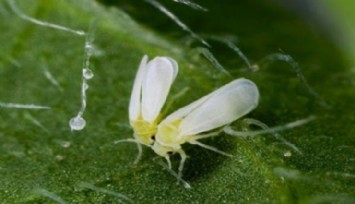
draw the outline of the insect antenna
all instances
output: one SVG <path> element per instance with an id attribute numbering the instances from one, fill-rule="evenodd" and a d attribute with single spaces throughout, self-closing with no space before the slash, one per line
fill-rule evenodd
<path id="1" fill-rule="evenodd" d="M 316 119 L 316 117 L 314 116 L 309 116 L 309 117 L 291 122 L 284 125 L 277 126 L 273 127 L 269 127 L 265 124 L 260 121 L 253 119 L 244 119 L 243 122 L 245 122 L 249 125 L 255 125 L 263 129 L 262 130 L 248 131 L 238 131 L 234 130 L 229 126 L 225 126 L 224 131 L 225 133 L 230 135 L 233 136 L 244 137 L 244 138 L 248 137 L 252 137 L 263 134 L 272 134 L 275 138 L 280 140 L 285 144 L 290 147 L 297 152 L 301 154 L 303 153 L 293 144 L 289 142 L 285 139 L 279 134 L 277 133 L 279 132 L 295 128 L 303 125 Z"/>

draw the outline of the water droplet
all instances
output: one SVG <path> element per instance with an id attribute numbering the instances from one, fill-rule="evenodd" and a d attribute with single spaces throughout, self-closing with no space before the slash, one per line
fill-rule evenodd
<path id="1" fill-rule="evenodd" d="M 86 43 L 85 45 L 85 49 L 92 49 L 92 45 L 90 43 Z"/>
<path id="2" fill-rule="evenodd" d="M 286 151 L 284 154 L 285 157 L 291 157 L 292 156 L 292 152 L 290 151 Z"/>
<path id="3" fill-rule="evenodd" d="M 90 43 L 86 43 L 85 45 L 85 49 L 86 53 L 88 56 L 92 56 L 95 52 L 94 46 Z"/>
<path id="4" fill-rule="evenodd" d="M 94 75 L 92 71 L 88 68 L 84 68 L 83 71 L 83 77 L 88 80 L 94 77 Z"/>
<path id="5" fill-rule="evenodd" d="M 62 147 L 65 148 L 69 148 L 71 144 L 69 141 L 63 141 L 61 144 Z"/>
<path id="6" fill-rule="evenodd" d="M 254 72 L 256 72 L 260 70 L 260 68 L 258 64 L 254 64 L 250 66 L 250 69 Z"/>
<path id="7" fill-rule="evenodd" d="M 55 158 L 57 161 L 61 161 L 65 158 L 61 155 L 56 155 Z"/>
<path id="8" fill-rule="evenodd" d="M 78 116 L 75 117 L 71 119 L 70 118 L 69 124 L 71 128 L 71 130 L 77 130 L 77 131 L 81 130 L 86 126 L 86 122 L 82 117 Z"/>
<path id="9" fill-rule="evenodd" d="M 83 89 L 86 90 L 90 87 L 89 86 L 87 83 L 83 82 Z"/>

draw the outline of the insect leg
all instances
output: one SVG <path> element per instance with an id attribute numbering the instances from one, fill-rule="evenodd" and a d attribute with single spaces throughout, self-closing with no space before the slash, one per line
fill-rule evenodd
<path id="1" fill-rule="evenodd" d="M 229 154 L 217 149 L 217 148 L 201 143 L 195 140 L 193 140 L 189 141 L 190 144 L 194 144 L 206 149 L 210 150 L 225 156 L 231 157 L 234 155 Z"/>
<path id="2" fill-rule="evenodd" d="M 182 180 L 182 173 L 184 166 L 187 156 L 185 152 L 182 149 L 177 152 L 179 153 L 181 158 L 178 170 L 178 181 Z"/>
<path id="3" fill-rule="evenodd" d="M 191 188 L 190 184 L 186 181 L 178 177 L 178 174 L 163 163 L 161 162 L 158 163 L 163 166 L 164 170 L 165 169 L 172 175 L 177 179 L 177 182 L 181 182 L 181 184 L 182 184 L 184 188 L 188 189 L 192 189 Z"/>
<path id="4" fill-rule="evenodd" d="M 138 150 L 138 154 L 134 162 L 134 164 L 139 164 L 137 163 L 141 160 L 142 154 L 142 145 L 138 142 L 136 142 Z"/>
<path id="5" fill-rule="evenodd" d="M 163 157 L 166 159 L 168 165 L 168 169 L 171 170 L 172 169 L 171 160 L 170 162 L 170 157 L 168 156 Z"/>

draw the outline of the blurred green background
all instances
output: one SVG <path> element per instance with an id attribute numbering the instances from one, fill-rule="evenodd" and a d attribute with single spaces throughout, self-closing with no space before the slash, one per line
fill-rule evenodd
<path id="1" fill-rule="evenodd" d="M 90 67 L 96 75 L 89 82 L 87 105 L 84 115 L 87 125 L 83 131 L 71 131 L 67 121 L 79 112 L 81 104 L 81 87 L 85 37 L 37 25 L 22 19 L 11 10 L 7 0 L 0 0 L 0 102 L 51 106 L 50 110 L 13 109 L 0 105 L 0 200 L 5 203 L 355 203 L 355 127 L 354 102 L 355 56 L 355 3 L 351 1 L 231 1 L 195 0 L 209 11 L 197 10 L 171 0 L 159 1 L 192 30 L 212 46 L 207 47 L 177 26 L 173 21 L 146 1 L 37 0 L 33 1 L 15 1 L 16 5 L 28 16 L 80 30 L 87 30 L 92 20 L 96 20 L 94 50 Z M 186 87 L 191 89 L 184 96 L 175 101 L 168 113 L 190 103 L 235 78 L 245 77 L 254 81 L 260 89 L 261 99 L 258 108 L 246 117 L 262 121 L 270 126 L 281 125 L 314 115 L 316 120 L 297 128 L 281 132 L 281 139 L 270 134 L 249 138 L 240 138 L 222 134 L 218 137 L 201 141 L 236 156 L 228 158 L 192 145 L 183 146 L 189 156 L 184 172 L 184 178 L 193 188 L 186 189 L 176 183 L 176 179 L 161 165 L 165 162 L 146 147 L 141 163 L 133 165 L 137 150 L 134 144 L 114 144 L 115 140 L 132 137 L 127 114 L 129 97 L 138 64 L 144 53 L 151 58 L 158 55 L 170 56 L 179 62 L 180 73 L 171 90 L 170 98 Z M 241 58 L 220 39 L 236 45 L 247 57 L 255 69 L 251 70 Z M 217 69 L 201 52 L 208 49 L 222 67 L 229 72 L 229 76 Z M 231 125 L 236 129 L 243 127 L 241 121 L 237 121 Z M 172 159 L 175 170 L 180 159 L 175 155 Z M 48 72 L 57 82 L 56 86 L 48 76 Z"/>

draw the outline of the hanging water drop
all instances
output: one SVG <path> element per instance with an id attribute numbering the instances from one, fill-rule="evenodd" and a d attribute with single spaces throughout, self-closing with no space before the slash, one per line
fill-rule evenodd
<path id="1" fill-rule="evenodd" d="M 81 130 L 86 126 L 86 122 L 82 117 L 78 116 L 75 117 L 74 116 L 71 120 L 70 118 L 69 124 L 71 128 L 71 130 L 77 130 L 77 131 Z"/>
<path id="2" fill-rule="evenodd" d="M 84 91 L 86 91 L 89 87 L 89 85 L 85 82 L 83 82 L 82 86 Z"/>
<path id="3" fill-rule="evenodd" d="M 95 49 L 93 45 L 89 42 L 85 44 L 85 50 L 88 57 L 92 56 L 93 54 L 94 56 L 95 50 Z"/>
<path id="4" fill-rule="evenodd" d="M 83 76 L 86 80 L 90 80 L 89 79 L 93 78 L 94 75 L 92 71 L 88 68 L 84 68 L 83 71 Z"/>
<path id="5" fill-rule="evenodd" d="M 86 51 L 87 50 L 91 50 L 93 46 L 92 47 L 91 43 L 86 43 L 85 46 Z"/>

